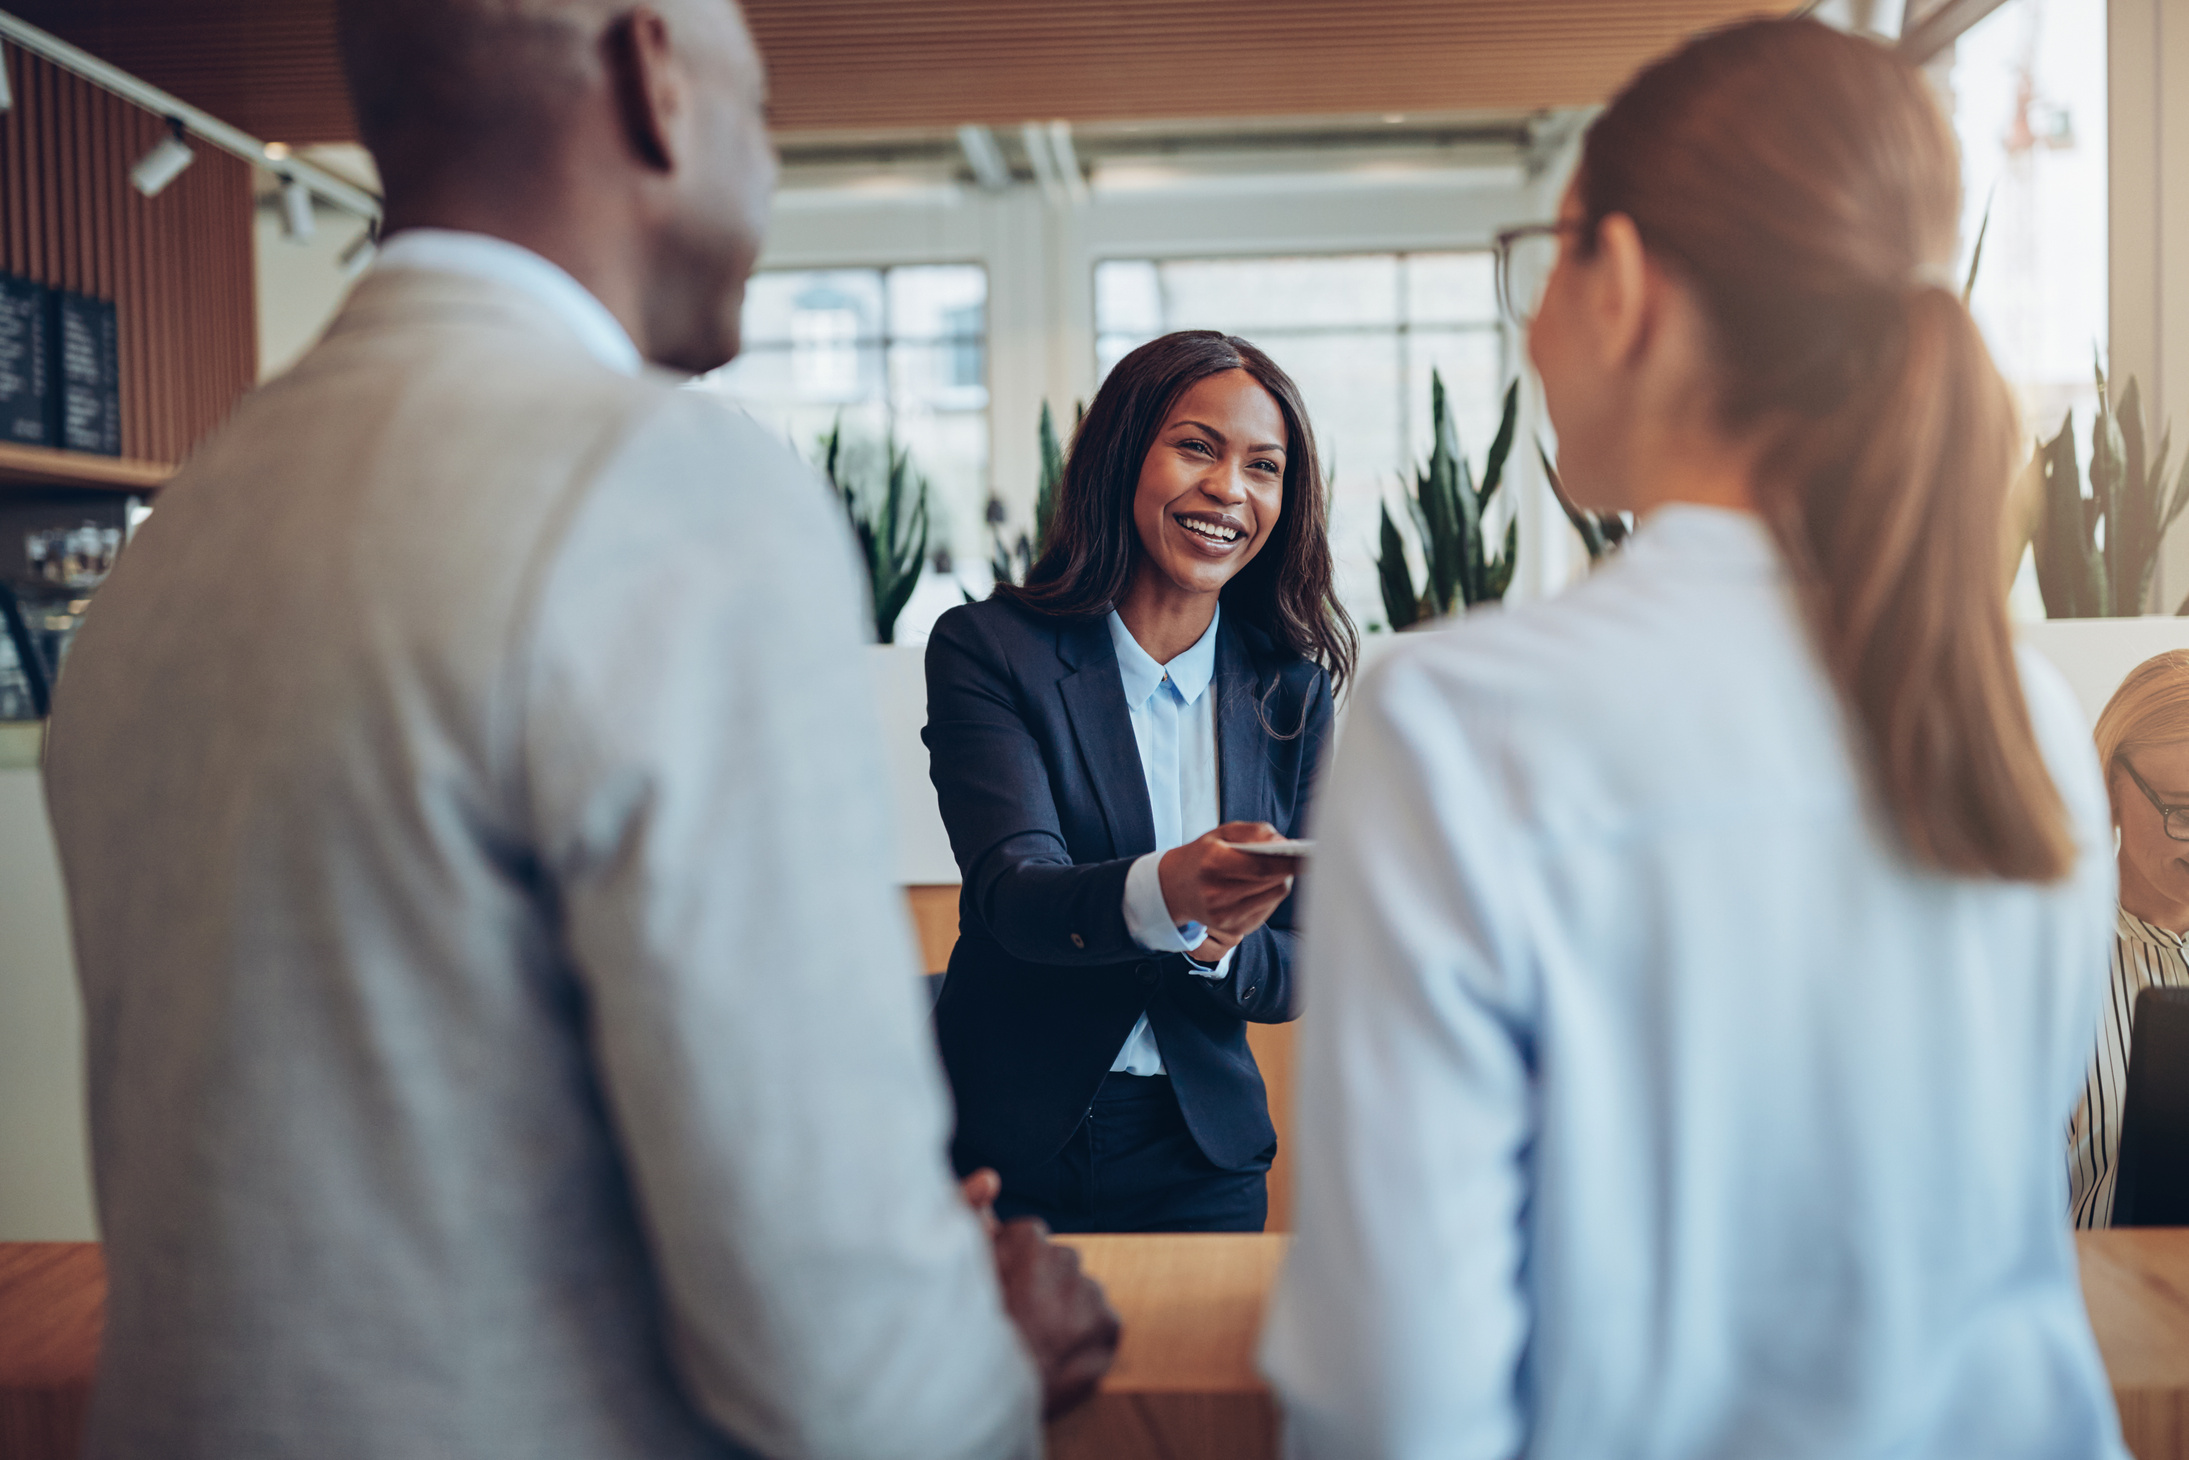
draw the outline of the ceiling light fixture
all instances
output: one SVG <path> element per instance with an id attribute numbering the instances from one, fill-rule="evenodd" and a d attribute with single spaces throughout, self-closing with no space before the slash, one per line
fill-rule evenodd
<path id="1" fill-rule="evenodd" d="M 376 194 L 302 158 L 282 158 L 270 152 L 267 144 L 193 105 L 136 77 L 0 8 L 0 38 L 17 50 L 38 57 L 143 110 L 181 126 L 192 141 L 233 155 L 252 165 L 294 177 L 327 204 L 365 219 L 378 219 L 382 202 Z M 191 149 L 173 134 L 154 149 L 168 170 L 164 178 L 148 173 L 155 186 L 137 185 L 149 196 L 188 164 Z M 140 171 L 153 159 L 150 153 L 139 164 Z"/>
<path id="2" fill-rule="evenodd" d="M 1063 120 L 1052 120 L 1046 128 L 1051 160 L 1065 194 L 1072 204 L 1084 204 L 1089 196 L 1086 179 L 1076 154 L 1069 123 Z"/>
<path id="3" fill-rule="evenodd" d="M 957 130 L 958 140 L 969 167 L 979 185 L 988 191 L 1003 191 L 1011 185 L 1013 177 L 994 135 L 987 126 L 980 124 L 963 124 Z"/>
<path id="4" fill-rule="evenodd" d="M 345 275 L 353 277 L 361 272 L 370 262 L 377 248 L 377 224 L 369 221 L 355 239 L 339 255 L 338 262 Z"/>
<path id="5" fill-rule="evenodd" d="M 169 132 L 139 159 L 130 172 L 131 183 L 146 198 L 155 197 L 171 184 L 195 159 L 195 154 L 185 141 L 185 127 L 180 118 L 169 116 L 167 120 Z"/>
<path id="6" fill-rule="evenodd" d="M 1021 139 L 1031 169 L 1044 194 L 1052 201 L 1058 201 L 1062 188 L 1062 182 L 1049 149 L 1047 133 L 1041 123 L 1029 121 L 1020 126 Z"/>
<path id="7" fill-rule="evenodd" d="M 284 234 L 289 242 L 300 245 L 308 243 L 317 231 L 311 190 L 294 177 L 283 175 L 281 183 L 281 203 Z"/>

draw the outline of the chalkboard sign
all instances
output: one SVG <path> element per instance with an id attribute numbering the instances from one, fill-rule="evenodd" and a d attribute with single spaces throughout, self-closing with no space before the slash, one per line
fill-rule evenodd
<path id="1" fill-rule="evenodd" d="M 57 428 L 55 444 L 68 450 L 114 456 L 121 454 L 117 316 L 114 303 L 57 291 L 52 293 Z"/>
<path id="2" fill-rule="evenodd" d="M 54 445 L 52 381 L 48 324 L 48 290 L 39 283 L 0 273 L 0 441 L 37 446 Z"/>

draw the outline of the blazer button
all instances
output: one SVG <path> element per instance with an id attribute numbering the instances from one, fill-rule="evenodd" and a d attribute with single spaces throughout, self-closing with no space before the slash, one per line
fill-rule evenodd
<path id="1" fill-rule="evenodd" d="M 1083 950 L 1085 946 L 1084 939 L 1080 934 L 1072 933 L 1070 936 L 1070 941 L 1075 948 Z"/>
<path id="2" fill-rule="evenodd" d="M 1160 974 L 1159 965 L 1153 962 L 1144 962 L 1139 967 L 1139 972 L 1144 985 L 1152 987 L 1158 982 Z"/>

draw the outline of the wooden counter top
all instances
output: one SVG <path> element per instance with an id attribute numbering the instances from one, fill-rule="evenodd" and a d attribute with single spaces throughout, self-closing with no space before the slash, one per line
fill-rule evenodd
<path id="1" fill-rule="evenodd" d="M 2078 1233 L 2077 1240 L 2085 1302 L 2121 1415 L 2124 1437 L 2137 1460 L 2189 1460 L 2189 1229 L 2144 1228 Z"/>
<path id="2" fill-rule="evenodd" d="M 0 1243 L 0 1456 L 8 1460 L 75 1460 L 79 1454 L 103 1319 L 106 1285 L 101 1249 L 89 1243 Z"/>
<path id="3" fill-rule="evenodd" d="M 1276 1452 L 1277 1426 L 1274 1406 L 1253 1362 L 1267 1300 L 1290 1239 L 1282 1234 L 1070 1235 L 1056 1239 L 1079 1250 L 1085 1268 L 1103 1283 L 1125 1326 L 1117 1361 L 1096 1398 L 1048 1428 L 1050 1460 L 1127 1460 L 1131 1457 L 1272 1457 Z"/>
<path id="4" fill-rule="evenodd" d="M 1281 1234 L 1066 1237 L 1091 1273 L 1105 1283 L 1126 1327 L 1118 1361 L 1094 1400 L 1049 1428 L 1049 1453 L 1056 1460 L 1267 1460 L 1276 1454 L 1277 1422 L 1273 1404 L 1255 1368 L 1255 1351 L 1269 1293 L 1289 1240 Z M 104 1271 L 98 1248 L 89 1244 L 0 1244 L 0 1456 L 10 1460 L 72 1460 L 78 1454 L 105 1297 Z M 2100 1349 L 2112 1379 L 2129 1447 L 2138 1460 L 2189 1460 L 2189 1228 L 2077 1234 L 2084 1291 Z"/>

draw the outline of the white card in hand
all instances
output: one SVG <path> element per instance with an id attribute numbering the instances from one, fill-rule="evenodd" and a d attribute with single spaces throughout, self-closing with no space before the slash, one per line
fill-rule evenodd
<path id="1" fill-rule="evenodd" d="M 1267 841 L 1251 842 L 1219 841 L 1220 845 L 1236 850 L 1262 856 L 1303 860 L 1312 855 L 1313 841 L 1306 839 L 1276 839 Z"/>

